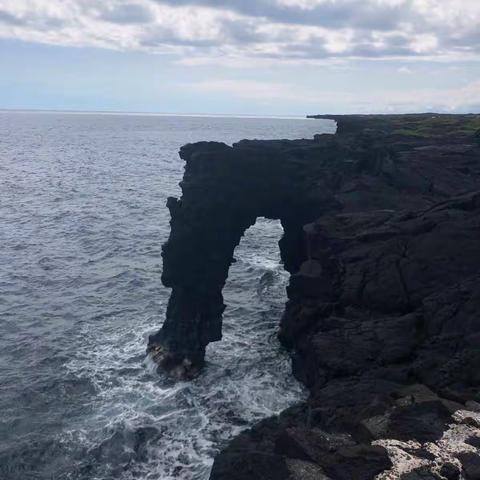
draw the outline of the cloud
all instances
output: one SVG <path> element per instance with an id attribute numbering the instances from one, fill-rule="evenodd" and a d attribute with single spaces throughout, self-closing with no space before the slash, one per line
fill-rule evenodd
<path id="1" fill-rule="evenodd" d="M 47 30 L 45 29 L 61 28 L 64 23 L 63 15 L 55 15 L 55 13 L 48 9 L 41 11 L 37 9 L 28 10 L 11 8 L 11 7 L 7 0 L 4 8 L 0 9 L 0 37 L 2 32 L 2 25 L 7 31 L 16 32 L 16 31 L 20 32 L 25 29 L 34 29 L 40 32 Z M 11 35 L 11 36 L 15 38 L 15 34 Z M 8 37 L 9 35 L 4 35 Z"/>
<path id="2" fill-rule="evenodd" d="M 176 53 L 185 63 L 194 64 L 206 59 L 228 64 L 252 61 L 317 61 L 354 59 L 419 59 L 478 59 L 480 55 L 480 2 L 475 0 L 127 0 L 3 0 L 0 15 L 0 37 L 68 46 L 90 46 L 120 50 L 140 50 L 158 53 Z"/>
<path id="3" fill-rule="evenodd" d="M 8 11 L 0 10 L 0 24 L 5 24 L 15 26 L 20 26 L 24 25 L 24 23 L 21 19 L 10 13 Z"/>
<path id="4" fill-rule="evenodd" d="M 115 5 L 103 10 L 100 15 L 99 18 L 104 21 L 121 24 L 141 24 L 153 22 L 155 18 L 150 8 L 146 5 L 137 4 L 129 3 L 131 4 Z"/>
<path id="5" fill-rule="evenodd" d="M 469 83 L 460 88 L 417 89 L 406 91 L 402 90 L 355 93 L 344 91 L 324 91 L 306 88 L 299 89 L 297 85 L 288 83 L 272 82 L 247 81 L 231 79 L 218 80 L 183 84 L 185 88 L 203 93 L 220 94 L 247 100 L 261 100 L 265 103 L 286 102 L 303 103 L 317 109 L 316 113 L 323 113 L 329 111 L 337 105 L 348 105 L 351 113 L 374 113 L 435 111 L 453 113 L 464 113 L 477 111 L 480 104 L 480 81 Z"/>
<path id="6" fill-rule="evenodd" d="M 159 3 L 168 4 L 175 6 L 189 6 L 206 7 L 218 9 L 226 9 L 250 17 L 264 18 L 271 22 L 276 23 L 316 26 L 331 28 L 353 28 L 357 27 L 384 30 L 394 28 L 407 13 L 405 7 L 409 2 L 394 2 L 346 0 L 340 1 L 331 0 L 304 2 L 263 0 L 158 0 Z"/>

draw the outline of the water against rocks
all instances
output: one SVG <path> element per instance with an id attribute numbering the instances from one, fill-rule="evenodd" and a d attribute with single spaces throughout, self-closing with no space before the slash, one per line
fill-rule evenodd
<path id="1" fill-rule="evenodd" d="M 243 138 L 310 138 L 316 133 L 334 131 L 330 122 L 299 119 L 239 118 L 3 112 L 0 117 L 0 475 L 3 480 L 84 479 L 207 479 L 215 453 L 235 434 L 264 417 L 278 412 L 306 396 L 300 385 L 291 377 L 289 356 L 281 350 L 275 335 L 282 308 L 287 277 L 280 264 L 277 244 L 282 232 L 279 223 L 261 219 L 249 230 L 235 253 L 238 262 L 232 266 L 225 292 L 224 340 L 208 346 L 206 371 L 193 382 L 175 384 L 155 373 L 145 356 L 146 338 L 161 325 L 169 292 L 161 284 L 161 245 L 169 235 L 167 196 L 178 196 L 183 164 L 176 153 L 182 144 L 206 139 L 232 143 Z"/>

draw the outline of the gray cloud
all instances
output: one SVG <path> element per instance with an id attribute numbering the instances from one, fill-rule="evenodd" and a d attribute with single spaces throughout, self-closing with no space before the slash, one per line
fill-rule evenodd
<path id="1" fill-rule="evenodd" d="M 370 33 L 364 34 L 357 34 L 349 47 L 342 51 L 334 54 L 327 48 L 327 43 L 325 39 L 320 37 L 312 37 L 309 42 L 297 43 L 293 42 L 284 46 L 281 51 L 272 56 L 278 59 L 284 58 L 289 60 L 300 59 L 306 60 L 325 59 L 335 56 L 337 58 L 353 58 L 351 57 L 371 59 L 390 57 L 416 57 L 420 54 L 412 50 L 408 37 L 399 35 L 394 35 L 386 37 L 385 41 L 380 45 L 375 42 Z M 271 57 L 272 53 L 264 56 Z"/>
<path id="2" fill-rule="evenodd" d="M 307 9 L 292 5 L 284 5 L 275 0 L 153 0 L 160 4 L 176 7 L 207 7 L 220 11 L 228 10 L 244 16 L 250 20 L 223 20 L 222 25 L 222 36 L 218 38 L 219 42 L 233 43 L 241 47 L 251 43 L 290 42 L 284 49 L 286 58 L 316 58 L 353 56 L 372 58 L 395 56 L 414 57 L 454 52 L 480 53 L 480 27 L 477 23 L 465 31 L 449 25 L 442 25 L 419 13 L 418 8 L 413 0 L 407 0 L 397 3 L 379 3 L 368 0 L 361 1 L 357 0 L 327 1 Z M 274 32 L 269 35 L 259 32 L 257 26 L 273 23 L 293 27 L 320 27 L 334 31 L 349 29 L 353 31 L 356 39 L 352 41 L 353 45 L 341 52 L 332 52 L 324 47 L 322 39 L 315 38 L 315 46 L 310 39 L 301 45 L 295 43 L 295 39 L 283 38 L 283 42 Z M 438 41 L 438 48 L 427 49 L 421 53 L 411 40 L 420 35 L 428 35 Z M 386 35 L 381 44 L 369 34 L 374 31 Z M 283 55 L 272 52 L 271 56 L 277 58 Z M 408 24 L 408 34 L 403 32 Z M 283 35 L 288 35 L 284 30 Z"/>
<path id="3" fill-rule="evenodd" d="M 48 15 L 39 15 L 35 12 L 31 13 L 28 12 L 22 15 L 15 15 L 5 10 L 0 10 L 0 24 L 16 27 L 24 27 L 33 26 L 40 31 L 43 31 L 56 28 L 61 28 L 64 24 L 64 20 L 61 18 Z"/>
<path id="4" fill-rule="evenodd" d="M 254 43 L 265 43 L 273 40 L 272 37 L 264 33 L 258 31 L 256 23 L 252 21 L 244 21 L 224 19 L 221 24 L 220 37 L 226 42 L 233 44 L 237 44 L 246 45 Z"/>
<path id="5" fill-rule="evenodd" d="M 480 24 L 477 28 L 473 28 L 459 34 L 455 34 L 451 36 L 446 36 L 442 37 L 443 45 L 447 48 L 454 48 L 466 51 L 473 52 L 480 52 Z"/>
<path id="6" fill-rule="evenodd" d="M 6 11 L 0 10 L 0 23 L 2 23 L 13 26 L 20 26 L 25 24 L 24 20 Z"/>
<path id="7" fill-rule="evenodd" d="M 119 4 L 105 9 L 100 13 L 99 18 L 108 22 L 120 24 L 141 24 L 153 22 L 155 17 L 149 8 L 138 4 L 131 3 L 129 4 Z"/>
<path id="8" fill-rule="evenodd" d="M 169 5 L 174 7 L 187 6 L 200 6 L 233 11 L 251 17 L 260 17 L 275 22 L 297 25 L 318 26 L 329 28 L 360 28 L 380 30 L 387 30 L 395 28 L 400 22 L 408 20 L 412 21 L 417 19 L 411 7 L 411 1 L 407 0 L 402 4 L 393 5 L 385 4 L 380 5 L 365 1 L 352 0 L 334 1 L 329 1 L 308 9 L 304 9 L 297 6 L 282 5 L 274 0 L 156 0 L 157 3 Z"/>
<path id="9" fill-rule="evenodd" d="M 106 48 L 177 52 L 181 55 L 204 57 L 210 56 L 217 60 L 229 55 L 233 58 L 251 58 L 279 60 L 321 60 L 329 58 L 365 58 L 370 59 L 400 57 L 410 58 L 480 54 L 480 4 L 476 6 L 468 0 L 432 0 L 432 9 L 422 11 L 417 0 L 401 0 L 394 2 L 371 0 L 325 0 L 321 3 L 311 2 L 311 8 L 303 8 L 293 3 L 286 4 L 278 0 L 102 0 L 71 0 L 67 7 L 62 0 L 37 0 L 36 8 L 29 8 L 27 0 L 17 0 L 0 8 L 0 35 L 49 43 L 98 46 Z M 51 16 L 51 11 L 58 12 L 56 17 Z M 125 28 L 112 28 L 112 24 Z"/>
<path id="10" fill-rule="evenodd" d="M 142 34 L 139 40 L 140 46 L 152 49 L 158 48 L 163 46 L 178 47 L 192 47 L 196 49 L 212 49 L 219 46 L 217 40 L 199 39 L 193 39 L 183 38 L 170 29 L 160 28 L 156 28 L 152 31 Z"/>

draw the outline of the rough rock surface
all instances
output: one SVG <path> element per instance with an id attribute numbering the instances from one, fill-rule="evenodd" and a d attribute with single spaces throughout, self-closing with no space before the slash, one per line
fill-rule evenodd
<path id="1" fill-rule="evenodd" d="M 231 147 L 215 143 L 187 144 L 180 153 L 187 162 L 180 200 L 169 199 L 172 233 L 164 249 L 164 285 L 173 288 L 164 327 L 150 339 L 149 350 L 161 366 L 177 376 L 193 376 L 202 367 L 206 344 L 221 339 L 222 291 L 235 248 L 245 230 L 260 216 L 281 220 L 285 234 L 279 244 L 285 267 L 291 274 L 287 303 L 278 336 L 292 354 L 294 375 L 311 389 L 310 400 L 262 422 L 237 437 L 216 457 L 211 476 L 212 480 L 295 479 L 480 479 L 479 452 L 480 424 L 480 219 L 480 116 L 421 115 L 328 117 L 338 121 L 337 135 L 317 135 L 314 140 L 282 141 L 243 141 Z"/>

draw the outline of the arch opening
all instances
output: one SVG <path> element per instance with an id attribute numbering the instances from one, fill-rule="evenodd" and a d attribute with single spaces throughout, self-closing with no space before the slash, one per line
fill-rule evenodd
<path id="1" fill-rule="evenodd" d="M 222 291 L 225 307 L 222 323 L 222 341 L 213 343 L 206 349 L 206 362 L 216 361 L 219 352 L 231 351 L 231 355 L 244 355 L 251 349 L 252 355 L 261 356 L 260 350 L 265 349 L 272 350 L 279 343 L 271 337 L 276 337 L 278 326 L 285 303 L 285 290 L 289 276 L 284 269 L 280 256 L 278 243 L 284 232 L 280 221 L 258 218 L 255 224 L 248 228 L 234 251 L 235 262 L 230 266 L 228 277 Z"/>
<path id="2" fill-rule="evenodd" d="M 285 298 L 285 288 L 288 281 L 288 274 L 284 268 L 280 253 L 279 242 L 283 235 L 283 229 L 279 220 L 273 220 L 259 217 L 254 225 L 248 228 L 235 248 L 234 253 L 235 262 L 230 266 L 227 280 L 223 289 L 224 301 L 226 305 L 224 327 L 230 317 L 229 312 L 234 309 L 245 310 L 246 315 L 255 314 L 260 311 L 266 310 L 270 307 L 283 305 Z"/>

